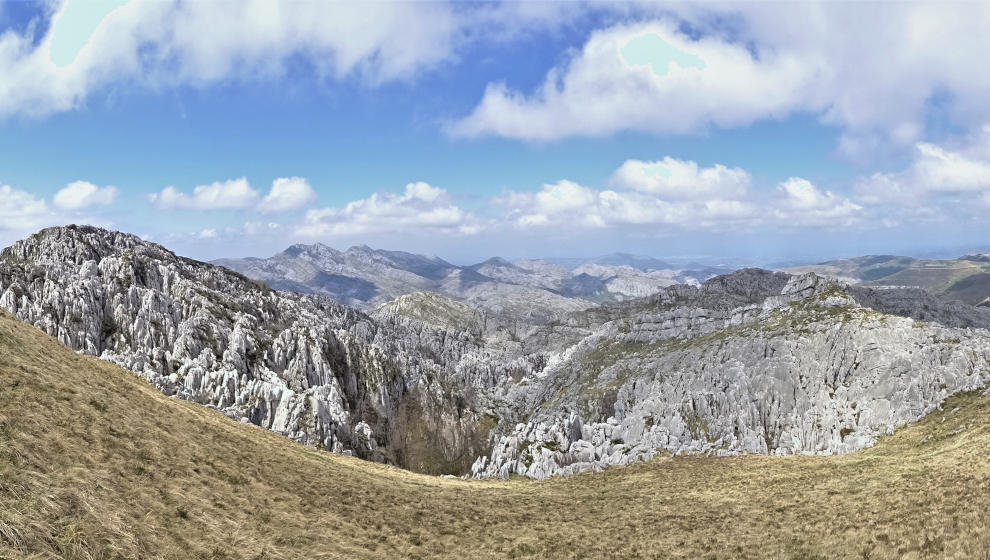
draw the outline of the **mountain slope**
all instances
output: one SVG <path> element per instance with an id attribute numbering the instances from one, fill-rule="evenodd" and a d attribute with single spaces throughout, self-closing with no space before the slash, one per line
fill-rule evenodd
<path id="1" fill-rule="evenodd" d="M 480 342 L 468 333 L 395 317 L 381 323 L 323 297 L 273 291 L 226 269 L 184 258 L 134 236 L 84 226 L 47 229 L 2 251 L 0 258 L 0 307 L 43 329 L 73 349 L 111 361 L 143 376 L 165 393 L 218 408 L 232 418 L 244 419 L 313 446 L 432 471 L 462 473 L 486 435 L 475 423 L 482 415 L 465 404 L 455 408 L 463 382 L 451 377 L 456 371 L 465 378 L 473 376 L 475 362 L 468 356 L 481 351 Z M 412 461 L 408 457 L 426 454 L 435 461 Z"/>
<path id="2" fill-rule="evenodd" d="M 782 271 L 798 274 L 810 272 L 837 278 L 843 281 L 871 286 L 905 286 L 921 288 L 946 300 L 958 300 L 971 305 L 976 305 L 990 297 L 990 262 L 985 255 L 967 255 L 958 259 L 938 260 L 885 255 L 879 255 L 829 261 L 821 264 L 786 268 Z"/>
<path id="3" fill-rule="evenodd" d="M 919 290 L 880 290 L 845 288 L 812 274 L 796 277 L 753 269 L 712 279 L 700 288 L 678 286 L 649 299 L 599 309 L 604 315 L 585 338 L 549 359 L 547 366 L 530 379 L 511 388 L 500 415 L 504 417 L 492 453 L 473 464 L 475 476 L 525 475 L 538 478 L 636 462 L 671 454 L 738 454 L 845 453 L 872 445 L 880 435 L 924 415 L 951 394 L 984 386 L 990 378 L 990 311 L 941 302 Z"/>
<path id="4" fill-rule="evenodd" d="M 942 409 L 882 440 L 872 449 L 838 457 L 684 457 L 539 482 L 445 480 L 306 448 L 265 430 L 233 421 L 199 405 L 166 397 L 128 371 L 90 357 L 75 354 L 45 334 L 0 312 L 0 558 L 105 559 L 123 557 L 193 559 L 445 557 L 450 558 L 654 558 L 659 551 L 671 558 L 728 557 L 738 558 L 857 557 L 979 558 L 990 546 L 990 397 L 976 392 L 949 397 Z"/>

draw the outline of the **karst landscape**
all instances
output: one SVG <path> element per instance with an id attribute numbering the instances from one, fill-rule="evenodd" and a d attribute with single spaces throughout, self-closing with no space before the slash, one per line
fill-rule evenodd
<path id="1" fill-rule="evenodd" d="M 990 6 L 974 2 L 921 3 L 399 2 L 120 0 L 0 0 L 0 560 L 505 559 L 990 559 L 990 138 L 990 81 L 980 69 L 990 48 Z"/>
<path id="2" fill-rule="evenodd" d="M 566 295 L 548 317 L 526 321 L 497 309 L 511 308 L 518 284 L 479 275 L 478 282 L 510 301 L 482 309 L 434 292 L 411 291 L 368 312 L 340 305 L 324 295 L 278 291 L 226 268 L 188 259 L 131 235 L 88 226 L 48 228 L 3 250 L 0 274 L 3 465 L 3 542 L 9 553 L 58 557 L 349 557 L 426 556 L 651 557 L 659 549 L 674 557 L 813 557 L 822 545 L 843 556 L 974 555 L 990 544 L 987 520 L 990 347 L 990 309 L 938 298 L 919 288 L 852 285 L 826 276 L 744 269 L 694 283 L 659 287 L 654 295 L 601 303 Z M 529 274 L 517 281 L 552 285 L 556 276 Z M 424 258 L 405 254 L 399 262 L 417 270 Z M 932 529 L 931 515 L 946 516 L 952 523 Z"/>

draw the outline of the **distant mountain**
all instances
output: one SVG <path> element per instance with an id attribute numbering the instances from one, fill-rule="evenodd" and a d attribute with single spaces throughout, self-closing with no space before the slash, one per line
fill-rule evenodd
<path id="1" fill-rule="evenodd" d="M 666 262 L 652 257 L 619 252 L 613 253 L 594 258 L 549 257 L 541 259 L 545 262 L 569 269 L 575 269 L 586 264 L 595 264 L 609 266 L 629 266 L 642 271 L 655 270 L 670 270 L 678 268 Z"/>
<path id="2" fill-rule="evenodd" d="M 922 288 L 945 300 L 957 300 L 974 305 L 987 302 L 990 297 L 990 254 L 971 254 L 956 259 L 938 260 L 889 255 L 873 255 L 829 261 L 820 264 L 782 268 L 784 272 L 795 273 L 813 272 L 851 283 L 875 286 L 906 286 Z"/>
<path id="3" fill-rule="evenodd" d="M 497 256 L 469 266 L 458 266 L 438 258 L 397 251 L 375 249 L 362 245 L 342 251 L 318 243 L 313 245 L 295 245 L 269 258 L 220 259 L 212 262 L 264 283 L 273 289 L 327 295 L 342 303 L 371 311 L 403 295 L 422 291 L 435 292 L 493 314 L 536 323 L 554 320 L 566 313 L 583 309 L 598 303 L 647 296 L 665 287 L 679 283 L 697 283 L 726 270 L 712 269 L 679 272 L 661 260 L 617 252 L 570 267 L 545 260 L 521 260 L 513 262 Z"/>
<path id="4" fill-rule="evenodd" d="M 643 271 L 654 270 L 665 270 L 676 268 L 664 261 L 647 256 L 635 255 L 627 253 L 617 252 L 593 259 L 589 262 L 595 264 L 610 266 L 629 266 Z"/>

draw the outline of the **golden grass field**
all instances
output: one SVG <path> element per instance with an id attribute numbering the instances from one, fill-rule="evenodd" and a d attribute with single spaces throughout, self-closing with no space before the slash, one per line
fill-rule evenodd
<path id="1" fill-rule="evenodd" d="M 0 313 L 0 558 L 521 558 L 990 558 L 990 398 L 978 392 L 952 397 L 941 410 L 881 441 L 875 448 L 841 457 L 685 457 L 543 481 L 468 481 L 436 478 L 310 449 L 254 426 L 236 423 L 202 406 L 165 397 L 134 374 L 94 358 L 77 355 L 36 329 Z"/>

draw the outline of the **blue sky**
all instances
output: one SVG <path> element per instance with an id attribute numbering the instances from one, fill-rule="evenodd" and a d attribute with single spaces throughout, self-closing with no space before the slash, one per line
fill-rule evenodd
<path id="1" fill-rule="evenodd" d="M 133 0 L 125 3 L 0 3 L 0 161 L 0 242 L 4 245 L 50 224 L 93 223 L 136 233 L 193 257 L 268 255 L 294 242 L 323 242 L 340 248 L 355 244 L 431 253 L 462 263 L 497 254 L 509 257 L 586 256 L 614 251 L 764 263 L 877 253 L 942 254 L 987 247 L 983 215 L 990 205 L 990 78 L 981 73 L 990 9 L 981 4 L 799 4 L 784 8 L 762 4 L 455 4 L 199 3 Z M 625 59 L 624 46 L 645 36 L 653 61 Z M 74 32 L 80 44 L 65 54 Z"/>

